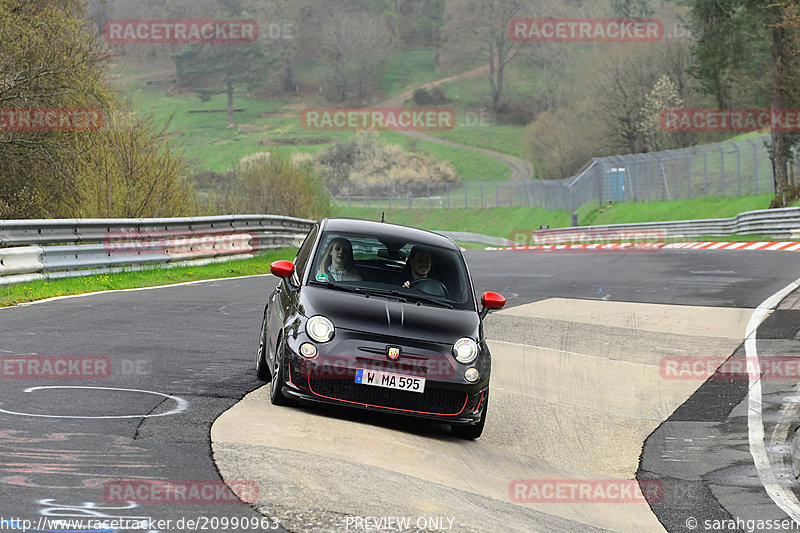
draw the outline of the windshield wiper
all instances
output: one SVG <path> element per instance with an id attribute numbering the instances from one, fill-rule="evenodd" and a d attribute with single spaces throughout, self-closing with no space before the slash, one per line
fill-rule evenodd
<path id="1" fill-rule="evenodd" d="M 418 295 L 414 294 L 403 294 L 405 297 L 421 302 L 429 303 L 437 306 L 449 309 L 453 309 L 452 305 L 433 298 Z"/>
<path id="2" fill-rule="evenodd" d="M 398 291 L 394 290 L 388 290 L 372 288 L 364 288 L 362 287 L 358 289 L 360 293 L 361 292 L 371 295 L 375 295 L 395 298 L 404 303 L 407 302 L 406 295 Z"/>
<path id="3" fill-rule="evenodd" d="M 314 285 L 323 286 L 331 289 L 344 291 L 358 294 L 362 294 L 368 297 L 369 295 L 383 296 L 395 298 L 402 302 L 407 302 L 405 295 L 397 291 L 392 291 L 379 289 L 349 286 L 345 285 L 341 285 L 328 281 L 325 282 L 313 280 L 308 283 Z"/>
<path id="4" fill-rule="evenodd" d="M 308 283 L 314 285 L 323 286 L 332 289 L 337 290 L 354 293 L 359 293 L 363 292 L 359 289 L 360 288 L 343 285 L 336 284 L 328 281 L 325 282 L 313 280 Z"/>

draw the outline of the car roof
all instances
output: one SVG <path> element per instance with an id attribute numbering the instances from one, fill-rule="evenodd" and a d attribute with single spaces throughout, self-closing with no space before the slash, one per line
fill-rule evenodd
<path id="1" fill-rule="evenodd" d="M 459 246 L 449 237 L 429 231 L 396 224 L 351 218 L 327 218 L 320 221 L 322 231 L 361 233 L 374 236 L 380 240 L 383 238 L 425 245 L 436 246 L 456 250 L 460 250 Z"/>

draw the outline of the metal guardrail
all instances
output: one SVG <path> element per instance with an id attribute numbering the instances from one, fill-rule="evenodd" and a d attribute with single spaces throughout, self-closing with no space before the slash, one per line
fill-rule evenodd
<path id="1" fill-rule="evenodd" d="M 800 208 L 784 208 L 745 212 L 731 218 L 605 225 L 539 230 L 510 236 L 514 244 L 550 244 L 631 239 L 636 240 L 668 240 L 705 237 L 723 237 L 739 234 L 757 234 L 773 239 L 800 239 Z"/>
<path id="2" fill-rule="evenodd" d="M 441 231 L 435 231 L 435 232 L 449 237 L 456 241 L 485 244 L 492 246 L 514 246 L 514 241 L 506 238 L 496 237 L 473 233 L 465 232 Z"/>
<path id="3" fill-rule="evenodd" d="M 53 279 L 142 269 L 154 266 L 200 265 L 228 259 L 250 257 L 258 251 L 298 245 L 314 222 L 298 218 L 264 215 L 230 215 L 226 216 L 159 219 L 79 219 L 0 221 L 0 285 L 43 279 Z M 737 234 L 758 234 L 777 239 L 800 239 L 800 207 L 746 212 L 732 218 L 608 225 L 538 230 L 525 234 L 525 241 L 461 232 L 440 231 L 456 240 L 481 243 L 493 246 L 511 246 L 523 244 L 544 244 L 629 239 L 661 240 L 703 237 L 721 237 Z"/>
<path id="4" fill-rule="evenodd" d="M 262 250 L 298 245 L 310 228 L 312 221 L 290 217 L 266 215 L 230 215 L 224 216 L 157 219 L 66 219 L 44 220 L 0 220 L 0 285 L 24 282 L 39 279 L 52 279 L 114 272 L 139 270 L 157 265 L 166 266 L 197 265 L 234 258 L 247 258 Z"/>

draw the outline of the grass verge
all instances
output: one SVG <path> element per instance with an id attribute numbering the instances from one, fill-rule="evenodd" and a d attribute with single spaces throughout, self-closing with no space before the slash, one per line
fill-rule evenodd
<path id="1" fill-rule="evenodd" d="M 0 286 L 0 307 L 12 306 L 21 303 L 54 297 L 111 290 L 158 286 L 200 280 L 264 274 L 269 273 L 270 262 L 283 259 L 292 260 L 296 254 L 296 249 L 287 248 L 267 252 L 253 258 L 212 264 L 200 267 L 196 266 L 167 268 L 155 268 L 136 271 L 52 280 L 38 280 L 32 282 Z"/>

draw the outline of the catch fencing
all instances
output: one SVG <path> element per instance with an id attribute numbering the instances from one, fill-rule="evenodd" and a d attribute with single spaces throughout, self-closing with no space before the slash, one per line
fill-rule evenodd
<path id="1" fill-rule="evenodd" d="M 332 196 L 336 205 L 408 209 L 513 207 L 518 206 L 566 210 L 573 214 L 580 207 L 593 202 L 603 205 L 609 202 L 640 202 L 690 199 L 704 197 L 735 197 L 774 193 L 773 174 L 769 151 L 770 136 L 764 136 L 666 151 L 594 158 L 575 175 L 561 180 L 499 181 L 416 184 L 403 187 L 382 185 L 350 187 L 345 183 L 337 186 Z"/>

